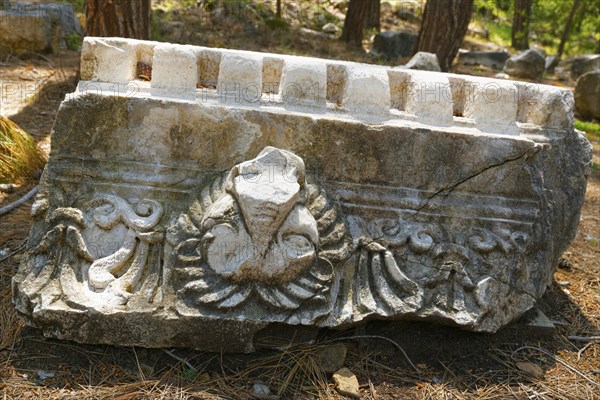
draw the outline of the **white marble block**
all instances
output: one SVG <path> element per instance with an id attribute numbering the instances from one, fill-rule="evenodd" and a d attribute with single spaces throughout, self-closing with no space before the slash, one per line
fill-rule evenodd
<path id="1" fill-rule="evenodd" d="M 15 306 L 28 324 L 41 328 L 47 336 L 89 343 L 154 347 L 187 347 L 215 351 L 252 351 L 260 338 L 277 333 L 291 337 L 324 328 L 346 328 L 368 320 L 422 319 L 492 333 L 524 313 L 544 294 L 560 257 L 575 236 L 591 162 L 591 145 L 573 126 L 573 94 L 556 87 L 320 59 L 109 38 L 86 38 L 82 51 L 82 82 L 60 107 L 53 130 L 51 153 L 32 212 L 33 222 L 24 259 L 13 282 Z M 114 84 L 136 90 L 115 92 Z"/>

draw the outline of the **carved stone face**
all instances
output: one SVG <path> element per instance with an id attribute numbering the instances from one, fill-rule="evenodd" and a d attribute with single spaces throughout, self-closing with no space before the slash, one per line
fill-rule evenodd
<path id="1" fill-rule="evenodd" d="M 316 221 L 310 212 L 302 203 L 304 184 L 304 165 L 301 159 L 293 154 L 283 150 L 267 147 L 254 159 L 238 165 L 231 170 L 228 193 L 215 202 L 207 211 L 202 221 L 202 225 L 206 233 L 203 238 L 204 244 L 204 252 L 208 265 L 217 273 L 238 282 L 257 281 L 268 283 L 280 283 L 290 281 L 316 261 L 319 238 Z"/>

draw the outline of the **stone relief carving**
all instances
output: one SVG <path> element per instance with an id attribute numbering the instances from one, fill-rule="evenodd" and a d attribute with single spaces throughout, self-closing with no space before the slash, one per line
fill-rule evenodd
<path id="1" fill-rule="evenodd" d="M 470 323 L 489 308 L 491 289 L 506 283 L 491 270 L 508 262 L 511 253 L 526 254 L 530 240 L 528 233 L 503 226 L 473 227 L 472 223 L 449 228 L 440 222 L 421 222 L 402 217 L 366 219 L 353 215 L 345 216 L 320 186 L 307 180 L 303 159 L 288 151 L 267 146 L 256 158 L 239 164 L 213 180 L 165 232 L 164 207 L 157 200 L 143 199 L 133 205 L 121 197 L 108 194 L 97 194 L 78 208 L 56 208 L 47 215 L 48 202 L 43 196 L 35 203 L 32 212 L 38 219 L 45 214 L 46 232 L 30 254 L 26 286 L 32 296 L 48 284 L 56 286 L 44 291 L 46 303 L 62 300 L 74 307 L 89 305 L 102 309 L 118 306 L 128 307 L 130 301 L 160 305 L 165 290 L 170 291 L 189 309 L 212 315 L 237 313 L 241 316 L 261 310 L 259 320 L 272 320 L 309 324 L 336 313 L 344 314 L 336 305 L 340 281 L 349 263 L 353 265 L 352 303 L 359 320 L 369 315 L 390 316 L 423 312 Z"/>
<path id="2" fill-rule="evenodd" d="M 188 213 L 180 216 L 176 224 L 168 229 L 167 240 L 173 248 L 175 280 L 182 282 L 178 294 L 196 305 L 226 310 L 242 306 L 246 303 L 259 304 L 276 311 L 291 311 L 300 309 L 330 308 L 334 272 L 333 263 L 347 257 L 350 251 L 350 239 L 343 220 L 320 188 L 306 182 L 304 162 L 299 157 L 288 151 L 267 147 L 255 159 L 238 164 L 228 173 L 216 179 L 213 184 L 204 189 L 200 199 L 191 205 Z M 319 317 L 321 312 L 307 312 L 308 319 Z"/>
<path id="3" fill-rule="evenodd" d="M 455 231 L 448 230 L 440 223 L 423 223 L 402 219 L 375 219 L 369 226 L 363 225 L 362 229 L 372 236 L 377 237 L 377 241 L 364 237 L 360 239 L 357 277 L 355 290 L 356 296 L 355 302 L 363 307 L 366 313 L 394 314 L 400 312 L 405 313 L 417 311 L 422 307 L 430 308 L 430 313 L 448 318 L 453 318 L 456 322 L 467 321 L 471 323 L 475 318 L 476 308 L 482 316 L 491 305 L 488 297 L 491 286 L 510 285 L 503 276 L 496 276 L 499 270 L 509 275 L 517 265 L 510 257 L 512 252 L 525 256 L 532 246 L 529 233 L 497 225 L 491 228 L 472 227 L 469 223 L 462 228 L 452 227 Z M 381 304 L 385 304 L 389 309 L 382 308 Z"/>
<path id="4" fill-rule="evenodd" d="M 355 297 L 354 301 L 362 312 L 368 314 L 390 314 L 400 312 L 406 313 L 416 311 L 421 305 L 423 293 L 417 284 L 406 275 L 398 265 L 393 254 L 389 249 L 378 243 L 363 237 L 358 240 L 359 253 L 357 263 L 357 272 L 354 287 Z"/>
<path id="5" fill-rule="evenodd" d="M 152 300 L 159 288 L 158 281 L 149 274 L 149 261 L 152 252 L 158 250 L 163 239 L 163 232 L 154 230 L 162 217 L 163 208 L 157 201 L 146 199 L 139 202 L 134 208 L 122 198 L 112 195 L 98 195 L 81 207 L 84 211 L 71 207 L 59 207 L 47 214 L 45 219 L 48 229 L 39 242 L 29 253 L 25 282 L 32 295 L 39 293 L 48 285 L 55 285 L 53 289 L 43 293 L 50 293 L 44 301 L 51 303 L 61 300 L 75 307 L 92 304 L 102 308 L 118 305 L 125 305 L 131 297 L 141 291 L 148 301 Z M 48 201 L 44 198 L 37 200 L 32 209 L 33 216 L 39 218 L 48 210 Z M 115 236 L 119 248 L 111 250 L 110 246 L 98 246 L 99 243 L 106 243 L 107 236 Z M 58 276 L 58 283 L 52 280 Z"/>

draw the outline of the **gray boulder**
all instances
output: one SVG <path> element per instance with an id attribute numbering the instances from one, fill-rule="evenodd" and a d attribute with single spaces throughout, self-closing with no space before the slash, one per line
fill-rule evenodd
<path id="1" fill-rule="evenodd" d="M 403 68 L 417 70 L 433 71 L 440 72 L 441 70 L 437 56 L 435 54 L 427 52 L 417 52 L 411 59 Z"/>
<path id="2" fill-rule="evenodd" d="M 373 45 L 373 53 L 379 55 L 383 55 L 391 59 L 402 57 L 410 56 L 416 43 L 418 36 L 418 34 L 408 31 L 399 31 L 397 32 L 389 31 L 378 33 L 375 37 Z"/>
<path id="3" fill-rule="evenodd" d="M 504 67 L 505 63 L 509 58 L 509 54 L 505 51 L 494 51 L 490 52 L 484 51 L 459 51 L 458 58 L 458 63 L 461 65 L 480 65 L 490 67 L 490 68 L 501 69 Z"/>
<path id="4" fill-rule="evenodd" d="M 576 57 L 572 60 L 571 67 L 571 75 L 572 79 L 576 79 L 585 73 L 597 70 L 600 70 L 600 54 L 596 54 L 592 55 L 587 55 Z"/>
<path id="5" fill-rule="evenodd" d="M 584 119 L 600 119 L 600 70 L 584 73 L 577 81 L 575 92 L 575 109 L 577 114 Z"/>
<path id="6" fill-rule="evenodd" d="M 542 77 L 545 70 L 545 58 L 539 51 L 530 49 L 523 52 L 508 59 L 504 67 L 504 71 L 511 77 L 522 78 L 537 81 L 541 80 Z"/>

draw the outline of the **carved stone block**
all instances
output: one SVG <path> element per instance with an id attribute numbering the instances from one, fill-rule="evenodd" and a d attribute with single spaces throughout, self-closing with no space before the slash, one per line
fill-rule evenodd
<path id="1" fill-rule="evenodd" d="M 591 146 L 573 126 L 571 91 L 547 86 L 290 56 L 116 39 L 86 38 L 82 52 L 81 83 L 62 103 L 52 132 L 52 150 L 32 212 L 33 224 L 22 265 L 14 280 L 14 303 L 29 324 L 42 328 L 48 336 L 85 342 L 154 347 L 183 346 L 208 350 L 253 351 L 255 339 L 282 327 L 344 328 L 368 319 L 425 319 L 491 333 L 529 310 L 549 285 L 558 258 L 574 238 L 591 162 Z M 144 77 L 136 76 L 140 62 L 144 65 Z"/>

